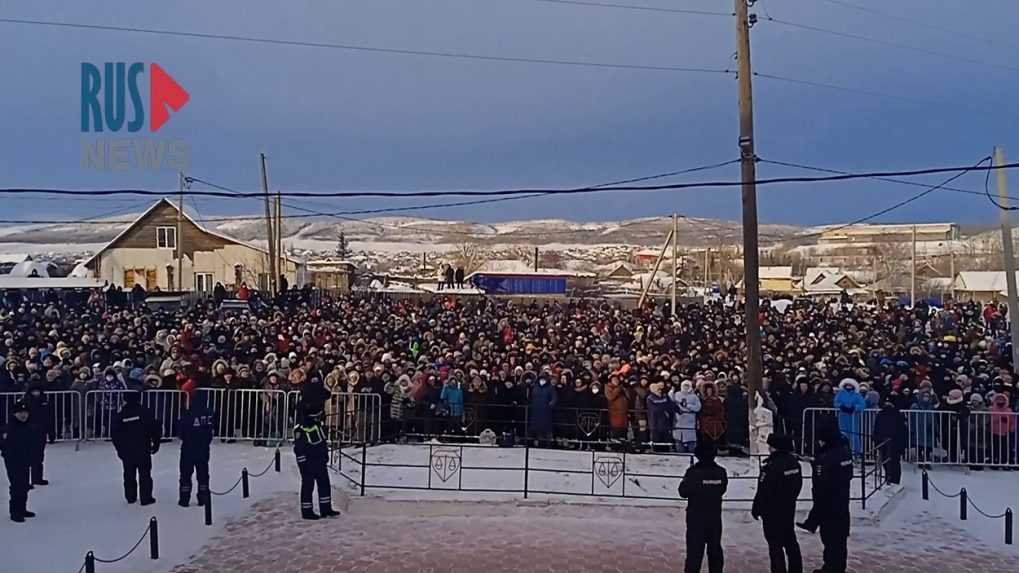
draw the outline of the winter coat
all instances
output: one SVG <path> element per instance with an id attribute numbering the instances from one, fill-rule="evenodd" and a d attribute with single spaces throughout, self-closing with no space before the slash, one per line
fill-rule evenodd
<path id="1" fill-rule="evenodd" d="M 111 431 L 112 440 L 118 455 L 122 460 L 131 459 L 135 460 L 147 458 L 159 449 L 161 429 L 159 424 L 155 420 L 150 410 L 136 401 L 127 401 L 120 411 L 113 417 Z"/>
<path id="2" fill-rule="evenodd" d="M 673 429 L 672 434 L 674 441 L 688 443 L 697 441 L 697 416 L 702 407 L 700 399 L 694 392 L 670 391 L 669 397 L 676 406 L 677 414 L 673 421 Z"/>
<path id="3" fill-rule="evenodd" d="M 915 411 L 910 413 L 908 422 L 911 442 L 918 447 L 925 448 L 933 448 L 935 444 L 936 426 L 936 417 L 934 404 L 927 400 L 919 399 L 913 403 L 911 409 Z"/>
<path id="4" fill-rule="evenodd" d="M 384 388 L 385 392 L 393 397 L 390 406 L 390 418 L 394 420 L 402 420 L 412 403 L 410 399 L 411 393 L 411 386 L 408 378 L 402 376 L 396 381 L 387 383 Z"/>
<path id="5" fill-rule="evenodd" d="M 669 433 L 673 425 L 673 419 L 672 415 L 674 411 L 672 405 L 668 396 L 649 393 L 647 397 L 646 402 L 648 425 L 652 441 L 656 442 L 663 441 L 668 441 Z"/>
<path id="6" fill-rule="evenodd" d="M 1002 401 L 994 401 L 990 409 L 990 431 L 993 436 L 1004 437 L 1015 432 L 1017 428 L 1017 416 L 1011 412 L 1006 402 Z"/>
<path id="7" fill-rule="evenodd" d="M 0 451 L 8 467 L 27 467 L 34 456 L 35 446 L 35 432 L 28 421 L 21 423 L 12 416 L 11 421 L 0 430 Z"/>
<path id="8" fill-rule="evenodd" d="M 705 397 L 701 399 L 701 410 L 698 416 L 698 430 L 713 440 L 718 440 L 725 434 L 726 428 L 726 421 L 725 406 L 717 396 Z M 743 419 L 746 419 L 745 410 Z"/>
<path id="9" fill-rule="evenodd" d="M 728 442 L 732 444 L 748 444 L 748 432 L 747 399 L 745 391 L 736 384 L 728 386 L 724 406 L 724 418 L 727 429 L 726 433 Z M 702 399 L 702 416 L 704 404 Z"/>
<path id="10" fill-rule="evenodd" d="M 866 407 L 866 402 L 863 396 L 857 391 L 849 389 L 840 389 L 835 395 L 833 404 L 838 413 L 838 422 L 840 430 L 847 438 L 851 446 L 852 454 L 859 454 L 862 449 L 862 414 Z"/>
<path id="11" fill-rule="evenodd" d="M 210 445 L 214 436 L 215 416 L 211 410 L 203 402 L 206 395 L 203 393 L 192 399 L 190 407 L 182 415 L 180 421 L 181 456 L 190 456 L 196 459 L 209 459 Z"/>
<path id="12" fill-rule="evenodd" d="M 750 431 L 750 437 L 751 453 L 760 454 L 764 454 L 769 451 L 767 442 L 768 438 L 774 431 L 774 415 L 771 409 L 766 406 L 766 401 L 757 396 Z"/>
<path id="13" fill-rule="evenodd" d="M 530 408 L 528 420 L 528 433 L 545 434 L 552 433 L 554 429 L 554 412 L 557 402 L 557 394 L 555 388 L 550 384 L 541 385 L 537 384 L 530 389 Z"/>
<path id="14" fill-rule="evenodd" d="M 455 417 L 463 417 L 463 391 L 461 387 L 454 384 L 447 384 L 441 389 L 440 399 L 446 411 L 448 416 Z"/>
<path id="15" fill-rule="evenodd" d="M 608 412 L 609 424 L 612 429 L 625 429 L 627 425 L 627 420 L 629 409 L 629 403 L 626 394 L 622 385 L 618 385 L 608 384 L 604 389 L 607 402 Z"/>
<path id="16" fill-rule="evenodd" d="M 907 446 L 907 428 L 905 418 L 900 410 L 893 406 L 886 406 L 879 411 L 875 418 L 873 436 L 875 444 L 880 444 L 887 441 L 888 446 L 892 451 L 903 452 Z"/>

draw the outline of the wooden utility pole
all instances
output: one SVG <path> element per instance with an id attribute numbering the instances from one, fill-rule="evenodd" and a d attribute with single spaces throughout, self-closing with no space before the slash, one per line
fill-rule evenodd
<path id="1" fill-rule="evenodd" d="M 739 124 L 739 146 L 741 157 L 743 253 L 747 355 L 746 383 L 748 395 L 748 420 L 753 423 L 753 413 L 757 392 L 761 388 L 762 376 L 761 336 L 759 322 L 759 265 L 755 151 L 753 116 L 752 77 L 750 43 L 750 27 L 747 0 L 735 0 L 737 57 Z"/>
<path id="2" fill-rule="evenodd" d="M 917 250 L 917 228 L 915 224 L 912 227 L 912 259 L 911 282 L 911 308 L 915 307 L 916 303 L 916 288 Z"/>
<path id="3" fill-rule="evenodd" d="M 539 248 L 535 245 L 534 252 L 534 271 L 538 273 L 539 267 Z"/>
<path id="4" fill-rule="evenodd" d="M 261 185 L 265 200 L 265 212 L 267 228 L 268 255 L 269 263 L 268 274 L 269 274 L 267 286 L 270 296 L 275 296 L 276 290 L 276 283 L 277 277 L 275 268 L 276 264 L 273 217 L 271 212 L 270 197 L 268 189 L 266 166 L 266 157 L 264 153 L 260 153 L 260 167 Z"/>
<path id="5" fill-rule="evenodd" d="M 671 302 L 671 315 L 677 316 L 676 306 L 677 308 L 677 291 L 678 269 L 678 216 L 673 213 L 672 248 L 672 279 Z"/>
<path id="6" fill-rule="evenodd" d="M 705 245 L 704 262 L 703 296 L 706 300 L 709 287 L 710 267 L 710 248 Z"/>
<path id="7" fill-rule="evenodd" d="M 1019 365 L 1019 317 L 1019 302 L 1017 302 L 1017 293 L 1016 272 L 1011 228 L 1010 213 L 1007 209 L 1008 201 L 1005 169 L 997 169 L 998 202 L 1000 207 L 1003 252 L 1008 298 L 1008 316 L 1011 327 L 1012 356 L 1013 372 Z M 999 166 L 1006 165 L 1002 148 L 995 147 L 993 157 L 994 165 Z"/>
<path id="8" fill-rule="evenodd" d="M 955 301 L 955 288 L 954 286 L 956 273 L 955 268 L 954 239 L 949 241 L 950 251 L 950 279 L 951 277 L 950 289 L 951 297 L 954 304 Z"/>
<path id="9" fill-rule="evenodd" d="M 643 285 L 642 293 L 638 302 L 638 308 L 641 308 L 652 285 L 669 246 L 671 241 L 673 240 L 673 232 L 671 229 L 668 235 L 654 266 L 652 272 L 646 285 Z"/>
<path id="10" fill-rule="evenodd" d="M 183 209 L 185 182 L 185 177 L 183 173 L 179 171 L 178 178 L 178 183 L 179 197 L 177 218 L 176 225 L 176 244 L 178 264 L 177 267 L 177 291 L 184 292 L 183 267 Z"/>
<path id="11" fill-rule="evenodd" d="M 283 247 L 283 228 L 281 191 L 277 191 L 275 202 L 275 212 L 276 216 L 275 223 L 277 266 L 277 273 L 282 276 L 286 274 L 286 262 L 285 253 Z M 283 284 L 281 282 L 277 284 Z"/>

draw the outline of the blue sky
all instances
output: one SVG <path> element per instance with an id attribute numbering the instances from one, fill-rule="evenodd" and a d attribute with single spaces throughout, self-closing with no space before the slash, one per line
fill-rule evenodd
<path id="1" fill-rule="evenodd" d="M 473 61 L 4 24 L 0 23 L 0 54 L 6 82 L 0 105 L 6 136 L 0 142 L 2 186 L 90 188 L 124 187 L 175 188 L 174 172 L 97 173 L 80 167 L 80 66 L 83 61 L 157 62 L 189 91 L 192 99 L 156 136 L 188 141 L 193 175 L 238 189 L 258 189 L 257 154 L 268 154 L 271 187 L 289 190 L 493 189 L 526 186 L 586 185 L 728 160 L 737 157 L 736 83 L 730 76 Z M 1019 159 L 1017 42 L 1011 29 L 1019 19 L 1019 3 L 1008 1 L 760 0 L 752 11 L 759 15 L 909 45 L 917 50 L 898 49 L 761 21 L 752 31 L 754 71 L 911 98 L 877 97 L 755 78 L 757 151 L 760 157 L 848 170 L 892 169 L 972 164 L 999 143 L 1013 160 Z M 158 3 L 7 0 L 0 5 L 0 17 L 153 28 L 397 48 L 648 65 L 734 68 L 734 26 L 731 18 L 566 5 L 532 0 L 359 0 L 266 2 L 262 0 Z M 420 212 L 424 216 L 488 221 L 540 217 L 598 220 L 681 213 L 692 216 L 739 218 L 739 191 L 714 189 L 647 194 L 619 193 L 532 200 Z M 809 224 L 839 222 L 866 215 L 914 194 L 918 189 L 871 181 L 772 187 L 759 190 L 761 222 Z M 980 196 L 938 192 L 879 220 L 992 223 L 997 210 Z M 5 218 L 91 216 L 138 205 L 142 198 L 73 201 L 35 197 L 3 200 Z M 410 200 L 289 200 L 317 210 L 365 209 L 413 204 Z M 634 5 L 731 11 L 729 0 L 625 0 Z M 200 199 L 202 215 L 260 212 L 255 201 Z M 923 26 L 847 8 L 839 3 L 855 4 L 929 23 Z M 676 179 L 738 179 L 737 166 Z M 762 164 L 759 177 L 809 174 Z M 983 191 L 983 175 L 966 175 L 954 185 Z M 1012 195 L 1019 196 L 1019 173 L 1014 174 Z"/>

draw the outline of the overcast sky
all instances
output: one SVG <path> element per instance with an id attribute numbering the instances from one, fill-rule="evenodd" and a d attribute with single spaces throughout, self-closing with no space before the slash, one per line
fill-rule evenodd
<path id="1" fill-rule="evenodd" d="M 188 141 L 192 175 L 238 189 L 258 189 L 257 153 L 268 154 L 270 186 L 285 190 L 497 189 L 524 186 L 579 186 L 679 169 L 737 158 L 736 81 L 725 75 L 476 61 L 0 23 L 0 53 L 4 78 L 0 109 L 5 135 L 0 142 L 0 186 L 175 189 L 176 173 L 134 170 L 110 175 L 80 167 L 80 141 L 96 135 L 80 133 L 81 62 L 156 62 L 190 92 L 191 101 L 157 133 L 119 134 Z M 759 0 L 753 10 L 763 19 L 752 31 L 754 71 L 908 98 L 881 97 L 755 78 L 757 152 L 762 158 L 850 170 L 892 169 L 973 164 L 999 143 L 1012 160 L 1019 160 L 1019 43 L 1014 34 L 1019 8 L 1015 0 Z M 352 0 L 105 2 L 4 0 L 0 17 L 138 27 L 404 49 L 661 66 L 735 68 L 733 18 L 558 4 L 533 0 Z M 599 220 L 681 213 L 693 216 L 739 218 L 737 189 L 547 198 L 420 212 L 422 216 L 484 220 L 549 217 Z M 761 222 L 806 224 L 840 222 L 872 213 L 920 190 L 878 182 L 770 187 L 759 191 Z M 878 220 L 991 223 L 998 214 L 984 197 L 939 191 Z M 94 216 L 144 203 L 142 198 L 79 201 L 4 197 L 3 217 Z M 318 210 L 361 209 L 407 205 L 409 200 L 289 200 Z M 731 12 L 729 0 L 616 0 L 636 5 Z M 909 45 L 912 51 L 762 21 L 768 17 Z M 200 199 L 201 214 L 258 213 L 256 201 Z M 738 179 L 737 165 L 673 180 Z M 848 2 L 928 24 L 920 25 L 839 6 Z M 983 192 L 983 174 L 965 176 L 954 185 Z M 760 164 L 759 177 L 810 173 Z M 1013 196 L 1019 196 L 1019 174 L 1011 174 Z"/>

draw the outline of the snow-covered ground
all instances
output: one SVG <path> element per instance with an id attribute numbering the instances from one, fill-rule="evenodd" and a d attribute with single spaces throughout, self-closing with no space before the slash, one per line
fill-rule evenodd
<path id="1" fill-rule="evenodd" d="M 153 514 L 159 519 L 161 559 L 149 560 L 147 540 L 131 557 L 115 565 L 99 564 L 99 572 L 163 573 L 187 561 L 214 537 L 225 533 L 224 524 L 243 516 L 246 521 L 265 519 L 248 511 L 256 503 L 283 499 L 283 510 L 289 517 L 291 495 L 295 514 L 299 481 L 290 448 L 283 448 L 282 474 L 269 470 L 264 477 L 251 480 L 251 499 L 242 499 L 240 489 L 215 499 L 214 527 L 204 526 L 202 509 L 195 506 L 185 509 L 176 506 L 178 447 L 167 443 L 154 458 L 155 505 L 143 508 L 123 502 L 120 465 L 110 444 L 89 443 L 76 452 L 73 444 L 60 444 L 47 448 L 47 476 L 52 485 L 31 491 L 29 505 L 39 516 L 23 525 L 0 519 L 0 572 L 78 572 L 89 549 L 102 558 L 118 557 L 136 542 Z M 404 500 L 419 502 L 433 501 L 444 508 L 459 501 L 493 501 L 493 508 L 520 507 L 525 449 L 465 447 L 461 456 L 459 446 L 433 445 L 431 458 L 428 446 L 384 446 L 368 449 L 368 463 L 407 464 L 415 468 L 368 466 L 365 471 L 368 484 L 414 486 L 427 485 L 431 473 L 432 487 L 451 491 L 368 489 L 366 503 L 388 503 L 389 512 L 422 511 L 420 503 L 401 505 Z M 689 457 L 654 455 L 626 455 L 626 479 L 611 464 L 622 461 L 622 454 L 531 449 L 526 461 L 530 469 L 528 489 L 560 492 L 528 496 L 559 517 L 592 503 L 615 504 L 616 509 L 603 508 L 589 519 L 608 519 L 616 511 L 674 511 L 657 505 L 669 505 L 681 513 L 681 503 L 618 497 L 625 482 L 626 495 L 659 496 L 675 500 L 677 482 L 690 463 Z M 903 476 L 903 491 L 884 508 L 879 525 L 858 521 L 852 542 L 913 531 L 923 522 L 948 524 L 961 530 L 964 552 L 968 541 L 1019 557 L 1019 546 L 1003 545 L 1003 519 L 987 520 L 971 509 L 968 522 L 958 521 L 958 499 L 945 499 L 931 489 L 931 501 L 921 501 L 921 474 L 907 466 Z M 1019 499 L 1019 473 L 994 471 L 975 472 L 937 467 L 931 474 L 935 484 L 948 494 L 966 487 L 974 502 L 989 513 L 999 513 Z M 241 443 L 227 445 L 216 443 L 213 450 L 212 488 L 221 492 L 234 484 L 242 467 L 258 473 L 272 461 L 272 450 Z M 730 498 L 752 498 L 756 471 L 749 460 L 720 459 L 733 478 L 730 484 Z M 728 535 L 752 535 L 753 543 L 760 543 L 758 526 L 752 525 L 745 504 L 727 504 Z M 359 478 L 360 467 L 345 459 L 343 471 Z M 938 531 L 923 534 L 924 543 L 939 544 Z M 602 497 L 569 496 L 564 493 L 589 493 L 593 490 Z M 457 492 L 458 485 L 465 489 L 487 489 L 493 492 Z M 335 475 L 332 482 L 337 488 L 349 482 Z M 880 494 L 871 501 L 875 506 L 887 501 Z M 669 513 L 668 524 L 679 523 L 677 516 Z M 340 527 L 348 521 L 340 520 L 324 527 Z M 920 552 L 924 546 L 911 546 L 903 550 Z M 360 450 L 346 450 L 352 456 L 360 459 Z M 805 484 L 803 498 L 809 496 L 809 484 Z M 284 526 L 258 523 L 270 529 Z M 358 489 L 347 486 L 354 497 Z"/>
<path id="2" fill-rule="evenodd" d="M 418 445 L 385 445 L 369 448 L 366 453 L 365 481 L 368 493 L 390 499 L 470 499 L 505 500 L 522 498 L 526 464 L 528 498 L 562 502 L 603 503 L 624 503 L 654 505 L 673 505 L 680 501 L 677 489 L 683 475 L 692 462 L 692 456 L 639 454 L 625 456 L 621 453 L 541 449 L 507 448 L 438 444 Z M 727 469 L 730 480 L 726 496 L 728 509 L 748 509 L 755 494 L 757 485 L 757 461 L 743 458 L 718 458 L 719 463 Z M 347 455 L 342 462 L 343 472 L 360 483 L 361 449 L 345 449 Z M 810 497 L 809 481 L 805 481 L 800 497 L 802 510 L 807 508 Z M 336 484 L 349 486 L 351 492 L 360 491 L 352 482 L 340 478 Z M 810 464 L 803 463 L 804 476 L 810 477 Z M 429 488 L 433 490 L 425 492 L 406 488 Z"/>
<path id="3" fill-rule="evenodd" d="M 97 564 L 97 571 L 104 573 L 154 573 L 167 571 L 196 552 L 231 519 L 237 518 L 255 502 L 285 490 L 296 492 L 299 484 L 295 462 L 289 448 L 282 449 L 281 474 L 270 469 L 263 477 L 250 480 L 250 498 L 243 499 L 240 486 L 232 493 L 214 498 L 214 526 L 204 526 L 204 510 L 193 503 L 187 509 L 177 506 L 179 446 L 175 443 L 164 444 L 153 460 L 154 496 L 158 502 L 150 506 L 128 505 L 123 496 L 120 463 L 111 444 L 89 442 L 76 452 L 73 443 L 48 446 L 46 453 L 46 477 L 52 484 L 34 489 L 29 496 L 29 508 L 38 516 L 20 525 L 7 519 L 5 498 L 0 528 L 0 572 L 73 573 L 82 566 L 86 552 L 92 550 L 98 558 L 109 559 L 121 556 L 137 541 L 153 516 L 158 518 L 160 538 L 160 560 L 150 560 L 148 539 L 128 558 L 116 564 Z M 235 483 L 244 466 L 253 474 L 262 471 L 272 460 L 273 450 L 244 444 L 216 444 L 212 452 L 211 489 L 224 492 Z"/>

